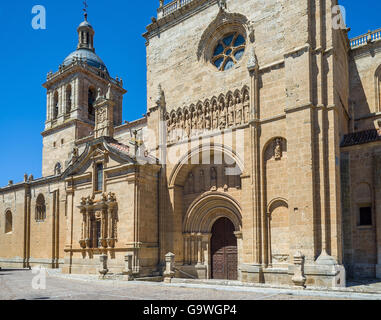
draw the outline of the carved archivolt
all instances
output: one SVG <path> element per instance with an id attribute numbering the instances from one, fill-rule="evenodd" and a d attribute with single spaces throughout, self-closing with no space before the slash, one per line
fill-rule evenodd
<path id="1" fill-rule="evenodd" d="M 167 136 L 168 142 L 174 142 L 200 135 L 210 132 L 232 128 L 249 123 L 250 119 L 250 97 L 248 88 L 246 86 L 241 91 L 237 89 L 234 93 L 230 92 L 225 95 L 221 94 L 218 98 L 214 97 L 210 100 L 205 100 L 189 107 L 180 108 L 171 112 L 166 114 L 167 130 Z"/>
<path id="2" fill-rule="evenodd" d="M 229 195 L 217 192 L 209 192 L 196 199 L 190 206 L 185 216 L 183 230 L 185 234 L 211 233 L 214 222 L 223 217 L 229 218 L 235 226 L 236 231 L 240 231 L 242 227 L 242 218 L 241 207 L 237 201 Z"/>

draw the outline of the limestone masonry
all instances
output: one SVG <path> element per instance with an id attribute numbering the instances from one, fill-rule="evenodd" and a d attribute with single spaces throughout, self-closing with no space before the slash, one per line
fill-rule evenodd
<path id="1" fill-rule="evenodd" d="M 43 141 L 42 179 L 25 175 L 24 181 L 0 188 L 0 268 L 42 266 L 62 269 L 64 273 L 98 274 L 101 261 L 111 274 L 125 276 L 129 279 L 148 277 L 215 279 L 241 280 L 245 282 L 331 287 L 345 286 L 347 278 L 381 278 L 381 29 L 349 41 L 346 26 L 337 27 L 333 9 L 338 3 L 334 0 L 179 0 L 165 4 L 161 0 L 157 18 L 153 18 L 145 33 L 147 56 L 147 112 L 144 118 L 128 123 L 122 121 L 123 96 L 126 92 L 121 79 L 112 77 L 95 50 L 95 31 L 86 18 L 78 27 L 78 47 L 59 67 L 58 72 L 47 74 L 47 113 Z"/>

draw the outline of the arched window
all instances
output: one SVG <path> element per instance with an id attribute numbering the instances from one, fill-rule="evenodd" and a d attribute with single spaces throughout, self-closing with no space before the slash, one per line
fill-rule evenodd
<path id="1" fill-rule="evenodd" d="M 12 232 L 13 230 L 13 220 L 11 211 L 7 211 L 5 215 L 5 233 L 7 234 Z"/>
<path id="2" fill-rule="evenodd" d="M 94 101 L 95 103 L 95 89 L 92 87 L 90 87 L 88 93 L 88 110 L 89 118 L 90 120 L 94 120 L 95 118 Z"/>
<path id="3" fill-rule="evenodd" d="M 54 171 L 54 175 L 61 175 L 62 171 L 62 167 L 60 163 L 57 163 L 55 166 Z"/>
<path id="4" fill-rule="evenodd" d="M 56 120 L 58 117 L 59 109 L 59 105 L 58 107 L 59 101 L 58 92 L 56 92 L 54 93 L 53 106 L 53 120 Z"/>
<path id="5" fill-rule="evenodd" d="M 68 85 L 66 89 L 66 113 L 67 115 L 70 114 L 72 106 L 72 90 L 71 85 Z"/>
<path id="6" fill-rule="evenodd" d="M 41 194 L 37 197 L 36 204 L 35 215 L 35 219 L 37 222 L 42 221 L 44 221 L 46 218 L 46 210 L 45 199 L 43 195 Z"/>

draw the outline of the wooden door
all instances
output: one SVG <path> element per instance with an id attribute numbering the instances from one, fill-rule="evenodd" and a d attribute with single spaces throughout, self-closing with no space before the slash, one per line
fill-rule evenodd
<path id="1" fill-rule="evenodd" d="M 235 229 L 233 224 L 228 218 L 222 218 L 217 220 L 212 229 L 211 247 L 212 263 L 212 279 L 234 280 L 238 280 L 238 262 L 237 239 L 234 233 Z"/>

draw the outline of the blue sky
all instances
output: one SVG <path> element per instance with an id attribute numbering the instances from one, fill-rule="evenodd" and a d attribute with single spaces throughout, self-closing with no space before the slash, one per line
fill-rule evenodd
<path id="1" fill-rule="evenodd" d="M 32 174 L 36 177 L 41 177 L 42 139 L 40 134 L 44 128 L 46 108 L 46 91 L 41 85 L 45 82 L 47 72 L 56 70 L 70 52 L 74 51 L 77 43 L 76 27 L 83 20 L 82 9 L 82 0 L 68 0 L 64 1 L 50 0 L 22 0 L 14 1 L 2 0 L 0 4 L 0 41 L 1 45 L 0 54 L 1 67 L 0 90 L 0 134 L 3 152 L 0 158 L 0 186 L 6 185 L 9 180 L 22 181 L 24 173 Z M 127 91 L 124 102 L 124 120 L 133 120 L 142 116 L 146 111 L 146 74 L 145 41 L 142 35 L 151 17 L 155 16 L 159 1 L 155 0 L 132 1 L 128 0 L 88 0 L 89 8 L 89 20 L 95 29 L 95 46 L 98 54 L 106 64 L 112 76 L 122 77 Z M 346 7 L 347 15 L 347 24 L 351 29 L 350 36 L 353 37 L 381 27 L 379 15 L 381 11 L 381 1 L 369 0 L 343 0 L 339 3 Z M 47 12 L 47 30 L 37 30 L 31 28 L 32 15 L 31 10 L 34 5 L 43 5 Z"/>

